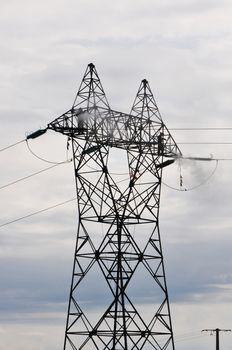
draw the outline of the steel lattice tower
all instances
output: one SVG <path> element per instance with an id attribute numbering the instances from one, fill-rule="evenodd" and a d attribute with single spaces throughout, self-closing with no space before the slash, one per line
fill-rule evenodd
<path id="1" fill-rule="evenodd" d="M 174 343 L 159 227 L 159 215 L 162 168 L 172 163 L 180 151 L 163 122 L 147 80 L 143 80 L 140 86 L 130 114 L 126 114 L 111 109 L 108 102 L 94 65 L 89 63 L 72 108 L 49 124 L 48 128 L 68 136 L 72 141 L 79 219 L 65 336 L 64 350 L 77 349 L 92 350 L 163 349 L 174 350 Z M 116 173 L 111 170 L 111 154 L 113 150 L 125 155 L 126 165 L 126 179 L 120 181 L 121 159 Z M 91 298 L 96 301 L 97 305 L 91 305 Z"/>

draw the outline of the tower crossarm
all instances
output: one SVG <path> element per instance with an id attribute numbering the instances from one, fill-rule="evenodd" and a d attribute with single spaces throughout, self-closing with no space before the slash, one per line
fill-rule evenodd
<path id="1" fill-rule="evenodd" d="M 179 148 L 165 125 L 162 121 L 154 121 L 148 118 L 125 113 L 102 107 L 94 106 L 86 108 L 73 108 L 68 111 L 50 123 L 48 124 L 48 128 L 72 138 L 92 142 L 99 146 L 107 146 L 119 148 L 127 150 L 150 153 L 154 155 L 175 158 L 182 154 Z M 94 146 L 84 151 L 90 153 L 94 150 Z"/>

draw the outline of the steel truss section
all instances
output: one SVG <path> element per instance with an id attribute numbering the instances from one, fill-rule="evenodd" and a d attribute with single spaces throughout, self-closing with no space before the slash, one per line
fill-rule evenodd
<path id="1" fill-rule="evenodd" d="M 121 113 L 110 108 L 94 65 L 89 63 L 72 108 L 49 124 L 48 128 L 64 134 L 71 138 L 73 150 L 79 219 L 65 335 L 64 350 L 76 349 L 119 350 L 140 349 L 174 350 L 174 343 L 159 227 L 159 215 L 162 169 L 173 162 L 181 152 L 164 124 L 147 81 L 143 79 L 130 114 Z"/>

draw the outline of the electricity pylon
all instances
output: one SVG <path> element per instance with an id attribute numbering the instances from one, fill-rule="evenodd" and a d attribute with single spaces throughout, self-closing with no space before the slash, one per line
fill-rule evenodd
<path id="1" fill-rule="evenodd" d="M 169 350 L 174 349 L 174 343 L 159 227 L 160 196 L 162 173 L 164 167 L 171 164 L 180 151 L 163 122 L 147 80 L 143 80 L 140 86 L 130 114 L 123 113 L 111 109 L 94 65 L 91 62 L 88 66 L 72 108 L 49 124 L 48 128 L 68 136 L 72 142 L 79 219 L 65 335 L 64 350 L 75 349 L 95 349 L 99 350 L 108 349 L 114 350 L 143 349 Z"/>

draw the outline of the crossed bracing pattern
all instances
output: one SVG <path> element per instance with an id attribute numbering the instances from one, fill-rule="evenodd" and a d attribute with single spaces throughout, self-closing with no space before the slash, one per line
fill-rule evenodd
<path id="1" fill-rule="evenodd" d="M 159 350 L 174 349 L 174 344 L 159 228 L 159 214 L 161 179 L 163 167 L 172 163 L 174 158 L 181 152 L 163 122 L 147 80 L 142 81 L 130 114 L 111 110 L 94 65 L 89 64 L 86 71 L 72 108 L 47 126 L 66 135 L 72 139 L 76 181 L 79 219 L 66 327 L 64 349 L 118 349 L 154 349 Z M 101 274 L 102 287 L 108 290 L 104 309 L 96 308 L 98 315 L 97 320 L 92 317 L 91 309 L 82 301 L 81 288 L 90 275 L 89 287 L 93 288 Z M 127 186 L 123 186 L 111 172 L 109 162 L 111 147 L 123 149 L 127 154 L 128 165 L 127 170 L 128 175 Z M 149 289 L 152 285 L 152 312 L 145 316 L 141 310 L 133 281 L 140 282 L 141 273 L 149 277 Z M 141 238 L 146 232 L 146 240 L 142 243 Z M 138 232 L 135 236 L 135 226 Z M 102 235 L 98 234 L 102 229 Z"/>

